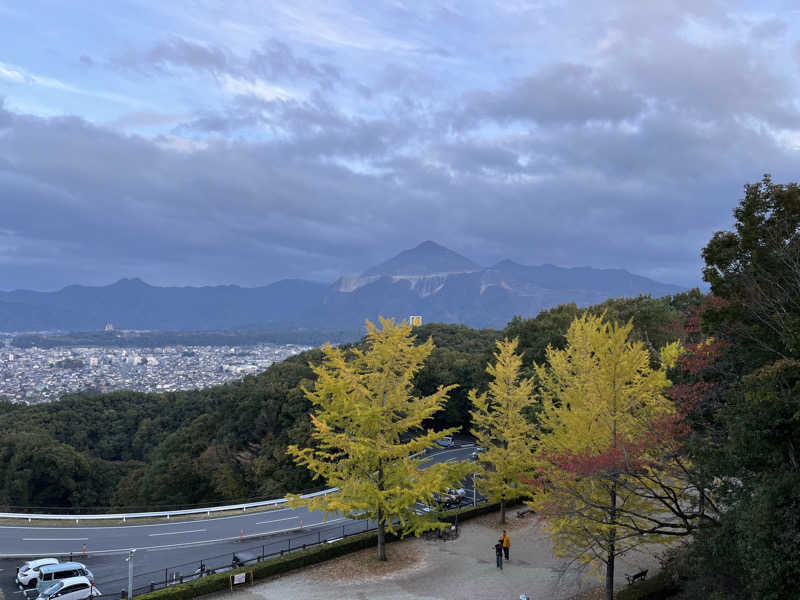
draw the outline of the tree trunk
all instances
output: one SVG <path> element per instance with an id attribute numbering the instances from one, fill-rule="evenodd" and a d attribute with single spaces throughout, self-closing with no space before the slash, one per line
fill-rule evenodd
<path id="1" fill-rule="evenodd" d="M 385 561 L 387 560 L 385 548 L 385 527 L 382 510 L 378 509 L 378 534 L 377 557 L 379 561 Z"/>
<path id="2" fill-rule="evenodd" d="M 500 507 L 500 523 L 502 524 L 506 524 L 506 511 L 505 502 L 504 498 L 501 498 Z"/>
<path id="3" fill-rule="evenodd" d="M 616 530 L 612 529 L 609 535 L 609 542 L 608 555 L 606 564 L 605 591 L 605 596 L 606 600 L 614 600 L 614 585 L 615 563 L 615 538 Z"/>
<path id="4" fill-rule="evenodd" d="M 382 508 L 379 507 L 377 513 L 378 541 L 378 555 L 377 557 L 379 561 L 387 561 L 385 546 L 385 531 L 384 514 Z M 384 488 L 384 475 L 380 458 L 378 464 L 378 488 L 379 492 L 382 492 Z"/>
<path id="5" fill-rule="evenodd" d="M 616 528 L 612 526 L 609 532 L 608 539 L 608 545 L 606 566 L 605 591 L 606 600 L 614 600 L 614 585 L 615 563 L 616 550 L 615 546 L 616 536 Z M 609 521 L 614 526 L 616 522 L 616 482 L 613 482 L 610 493 L 610 500 L 611 508 L 609 516 Z"/>
<path id="6" fill-rule="evenodd" d="M 606 566 L 605 589 L 605 594 L 606 600 L 614 600 L 614 579 L 616 548 L 615 549 L 616 533 L 616 501 L 617 497 L 616 490 L 617 476 L 615 467 L 610 493 L 610 501 L 609 522 L 611 526 L 608 536 L 608 545 Z M 613 405 L 612 410 L 612 445 L 615 450 L 617 447 L 617 407 L 616 384 L 616 368 L 615 366 Z"/>

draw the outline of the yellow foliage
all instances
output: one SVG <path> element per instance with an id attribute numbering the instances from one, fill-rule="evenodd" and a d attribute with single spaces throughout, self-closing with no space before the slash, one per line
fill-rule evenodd
<path id="1" fill-rule="evenodd" d="M 533 428 L 525 416 L 525 409 L 533 408 L 534 402 L 532 395 L 533 384 L 532 380 L 520 377 L 522 359 L 516 352 L 518 344 L 517 339 L 498 341 L 495 362 L 486 368 L 492 379 L 487 393 L 479 394 L 473 389 L 468 396 L 474 408 L 471 412 L 473 426 L 472 433 L 476 438 L 478 445 L 487 449 L 479 457 L 481 464 L 478 468 L 476 487 L 493 501 L 508 501 L 529 495 L 526 483 L 533 475 L 535 441 Z"/>
<path id="2" fill-rule="evenodd" d="M 431 504 L 433 492 L 440 492 L 460 481 L 465 468 L 457 463 L 441 463 L 422 469 L 424 459 L 417 455 L 435 445 L 436 440 L 455 431 L 421 431 L 421 424 L 441 409 L 452 386 L 441 387 L 432 395 L 420 398 L 411 396 L 412 380 L 434 347 L 431 339 L 422 344 L 415 345 L 410 326 L 381 318 L 380 329 L 368 321 L 367 350 L 326 347 L 324 364 L 313 368 L 317 378 L 312 389 L 303 390 L 314 406 L 311 416 L 313 448 L 288 447 L 288 452 L 298 464 L 304 465 L 330 486 L 339 488 L 338 493 L 312 498 L 288 496 L 290 507 L 305 505 L 310 509 L 379 521 L 386 530 L 417 534 L 431 526 L 430 520 L 417 515 L 414 509 L 417 501 Z"/>
<path id="3" fill-rule="evenodd" d="M 677 359 L 680 350 L 677 344 L 671 344 L 662 351 L 662 366 L 658 369 L 651 369 L 649 353 L 642 343 L 629 341 L 632 324 L 607 323 L 602 317 L 587 315 L 574 320 L 568 331 L 566 349 L 547 348 L 548 366 L 536 365 L 535 370 L 542 407 L 537 462 L 536 495 L 529 505 L 546 517 L 546 525 L 553 534 L 557 552 L 597 566 L 613 566 L 614 557 L 643 542 L 640 531 L 653 525 L 649 517 L 664 513 L 664 506 L 642 490 L 636 477 L 647 476 L 652 463 L 641 458 L 653 449 L 642 447 L 651 443 L 653 425 L 674 413 L 674 407 L 663 392 L 670 385 L 665 369 Z M 664 537 L 654 534 L 646 537 L 648 543 L 663 541 Z"/>

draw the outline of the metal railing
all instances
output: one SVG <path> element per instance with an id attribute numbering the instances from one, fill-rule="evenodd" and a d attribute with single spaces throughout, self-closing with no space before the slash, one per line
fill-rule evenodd
<path id="1" fill-rule="evenodd" d="M 377 523 L 372 521 L 353 521 L 340 525 L 322 527 L 294 537 L 245 548 L 231 552 L 203 558 L 153 571 L 134 574 L 133 596 L 142 594 L 193 581 L 203 577 L 226 572 L 269 559 L 344 539 L 367 532 L 377 530 Z M 126 598 L 128 577 L 122 577 L 102 582 L 103 598 Z M 451 529 L 443 532 L 439 530 L 426 537 L 430 539 L 448 540 L 458 538 L 458 524 L 460 511 L 470 507 L 465 504 L 454 516 L 454 524 Z M 486 498 L 482 498 L 479 503 L 487 502 Z"/>
<path id="2" fill-rule="evenodd" d="M 288 501 L 284 498 L 271 500 L 223 506 L 150 512 L 103 514 L 70 515 L 62 514 L 22 513 L 0 513 L 0 518 L 19 519 L 30 521 L 35 520 L 59 520 L 80 522 L 80 520 L 115 520 L 125 522 L 129 519 L 144 518 L 164 518 L 169 519 L 174 516 L 179 516 L 199 514 L 210 514 L 227 511 L 240 510 L 244 512 L 249 508 L 258 508 L 282 504 Z M 303 499 L 327 494 L 338 491 L 337 487 L 302 495 Z"/>
<path id="3" fill-rule="evenodd" d="M 134 596 L 195 580 L 207 576 L 229 571 L 268 559 L 343 539 L 377 529 L 375 522 L 363 521 L 354 521 L 349 523 L 322 528 L 288 539 L 279 540 L 218 555 L 211 556 L 149 572 L 139 573 L 134 572 Z M 124 598 L 127 594 L 128 577 L 121 577 L 116 579 L 104 581 L 99 584 L 104 598 Z"/>
<path id="4" fill-rule="evenodd" d="M 147 512 L 79 514 L 14 513 L 10 512 L 0 513 L 0 519 L 15 519 L 31 521 L 38 520 L 73 521 L 78 523 L 82 520 L 103 520 L 127 522 L 128 519 L 149 518 L 164 518 L 168 520 L 172 517 L 179 516 L 206 514 L 210 517 L 212 513 L 240 510 L 244 512 L 250 508 L 260 508 L 287 503 L 285 498 L 269 500 L 213 507 L 205 507 Z M 331 488 L 301 495 L 305 499 L 338 491 L 338 488 Z M 440 449 L 428 449 L 414 455 L 433 455 L 448 450 Z M 463 443 L 454 445 L 453 449 L 473 447 L 475 443 Z"/>

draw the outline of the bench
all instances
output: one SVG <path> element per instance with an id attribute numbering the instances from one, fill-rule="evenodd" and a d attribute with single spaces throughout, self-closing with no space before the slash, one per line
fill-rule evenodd
<path id="1" fill-rule="evenodd" d="M 522 518 L 529 514 L 532 514 L 533 512 L 530 508 L 526 508 L 521 510 L 517 511 L 517 516 L 518 518 Z"/>
<path id="2" fill-rule="evenodd" d="M 647 569 L 646 569 L 631 575 L 626 574 L 625 576 L 627 580 L 629 585 L 638 581 L 645 581 L 648 571 Z"/>

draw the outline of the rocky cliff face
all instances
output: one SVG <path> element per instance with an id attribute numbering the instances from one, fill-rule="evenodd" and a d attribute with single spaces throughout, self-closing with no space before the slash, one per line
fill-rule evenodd
<path id="1" fill-rule="evenodd" d="M 464 257 L 431 242 L 426 242 L 364 272 L 362 276 L 339 279 L 326 293 L 317 316 L 327 323 L 340 325 L 355 322 L 359 317 L 374 320 L 378 315 L 403 318 L 411 314 L 421 314 L 425 321 L 461 322 L 474 327 L 503 327 L 515 315 L 532 317 L 542 310 L 573 301 L 579 305 L 597 304 L 611 297 L 649 295 L 658 297 L 683 291 L 680 287 L 661 283 L 620 270 L 604 270 L 588 268 L 561 268 L 550 265 L 527 266 L 505 260 L 486 269 Z"/>

